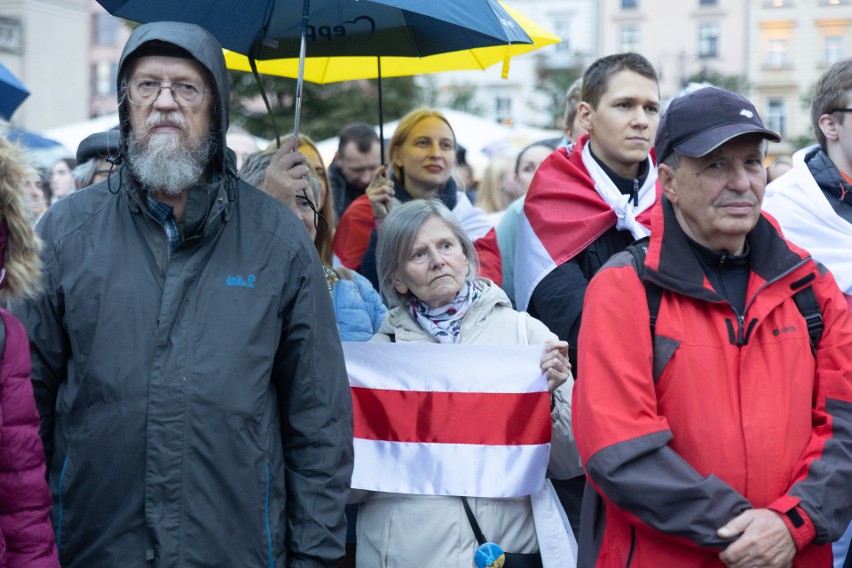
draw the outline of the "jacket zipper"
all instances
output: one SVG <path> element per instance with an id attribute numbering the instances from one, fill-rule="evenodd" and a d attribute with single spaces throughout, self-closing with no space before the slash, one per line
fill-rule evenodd
<path id="1" fill-rule="evenodd" d="M 770 285 L 785 277 L 811 260 L 811 256 L 807 256 L 799 262 L 780 274 L 761 285 L 746 305 L 742 315 L 737 312 L 733 305 L 728 302 L 729 306 L 735 314 L 738 323 L 737 334 L 737 345 L 742 346 L 744 342 L 745 324 L 746 316 L 750 307 L 752 306 L 760 292 Z"/>

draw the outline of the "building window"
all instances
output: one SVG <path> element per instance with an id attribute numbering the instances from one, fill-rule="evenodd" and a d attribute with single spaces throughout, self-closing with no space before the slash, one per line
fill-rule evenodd
<path id="1" fill-rule="evenodd" d="M 701 23 L 698 30 L 699 40 L 698 54 L 700 58 L 709 58 L 718 57 L 718 50 L 720 27 L 718 23 Z"/>
<path id="2" fill-rule="evenodd" d="M 0 17 L 0 52 L 23 53 L 22 25 L 20 20 L 10 18 Z"/>
<path id="3" fill-rule="evenodd" d="M 561 43 L 556 44 L 555 49 L 558 52 L 563 55 L 571 53 L 571 24 L 572 22 L 570 16 L 562 15 L 555 15 L 550 18 L 552 32 L 561 39 Z"/>
<path id="4" fill-rule="evenodd" d="M 841 60 L 845 59 L 845 37 L 841 36 L 826 36 L 824 39 L 824 52 L 823 61 L 825 66 L 829 66 Z"/>
<path id="5" fill-rule="evenodd" d="M 767 67 L 774 69 L 790 68 L 790 47 L 788 38 L 772 38 L 768 40 L 767 61 Z"/>
<path id="6" fill-rule="evenodd" d="M 495 110 L 495 114 L 498 122 L 505 125 L 511 125 L 512 123 L 511 113 L 512 101 L 511 97 L 507 96 L 498 96 L 494 98 Z"/>
<path id="7" fill-rule="evenodd" d="M 119 44 L 119 34 L 120 24 L 118 19 L 113 17 L 106 13 L 97 13 L 92 16 L 92 22 L 93 44 L 102 46 L 115 45 Z"/>
<path id="8" fill-rule="evenodd" d="M 92 90 L 95 96 L 103 96 L 114 95 L 116 92 L 116 84 L 118 68 L 117 63 L 112 63 L 103 61 L 97 63 L 92 66 Z"/>
<path id="9" fill-rule="evenodd" d="M 766 127 L 778 133 L 784 138 L 786 135 L 786 107 L 784 99 L 770 99 L 767 101 L 766 120 Z"/>
<path id="10" fill-rule="evenodd" d="M 621 0 L 621 5 L 622 9 L 634 9 L 638 8 L 638 0 Z"/>
<path id="11" fill-rule="evenodd" d="M 619 31 L 619 50 L 622 52 L 641 52 L 641 38 L 639 28 L 635 26 L 622 26 Z"/>

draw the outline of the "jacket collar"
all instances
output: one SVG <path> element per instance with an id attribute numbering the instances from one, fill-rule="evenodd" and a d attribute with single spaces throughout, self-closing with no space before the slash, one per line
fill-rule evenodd
<path id="1" fill-rule="evenodd" d="M 221 215 L 227 221 L 232 202 L 236 201 L 238 192 L 232 185 L 236 184 L 236 179 L 226 173 L 224 177 L 214 176 L 214 181 L 198 183 L 189 188 L 184 213 L 184 240 L 207 234 L 212 221 Z M 128 198 L 128 204 L 132 212 L 148 214 L 145 193 L 135 180 L 126 167 L 122 167 L 121 176 L 124 185 L 123 192 Z"/>
<path id="2" fill-rule="evenodd" d="M 402 305 L 394 308 L 389 311 L 378 333 L 395 336 L 398 341 L 435 341 L 419 325 L 412 317 L 406 306 Z M 463 323 L 463 331 L 475 327 L 480 320 L 498 306 L 503 306 L 511 308 L 511 304 L 506 294 L 489 280 L 484 278 L 477 278 L 477 282 L 483 289 L 482 295 L 470 308 Z"/>
<path id="3" fill-rule="evenodd" d="M 653 211 L 651 225 L 652 233 L 646 258 L 645 279 L 661 287 L 678 293 L 707 301 L 722 301 L 721 297 L 713 290 L 706 278 L 702 267 L 686 235 L 676 219 L 672 204 L 663 196 Z M 763 283 L 776 281 L 796 272 L 796 269 L 806 264 L 810 257 L 805 251 L 787 242 L 781 235 L 777 227 L 762 213 L 755 227 L 746 237 L 750 253 L 750 268 L 752 272 L 748 293 L 751 297 Z"/>

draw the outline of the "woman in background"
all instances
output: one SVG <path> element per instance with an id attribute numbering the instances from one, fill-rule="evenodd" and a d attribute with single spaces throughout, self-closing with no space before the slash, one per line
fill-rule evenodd
<path id="1" fill-rule="evenodd" d="M 315 244 L 321 259 L 326 266 L 334 266 L 333 255 L 333 247 L 334 229 L 336 225 L 335 210 L 332 194 L 329 187 L 329 182 L 326 168 L 318 149 L 312 139 L 304 135 L 300 134 L 298 138 L 298 144 L 297 151 L 303 154 L 307 159 L 307 164 L 315 173 L 320 183 L 320 194 L 315 203 L 316 209 L 319 214 L 318 225 L 322 230 L 315 236 Z"/>
<path id="2" fill-rule="evenodd" d="M 401 119 L 390 141 L 389 148 L 389 165 L 378 167 L 364 195 L 355 200 L 340 219 L 334 241 L 334 252 L 344 266 L 358 271 L 365 276 L 377 287 L 378 281 L 375 260 L 375 247 L 383 220 L 396 205 L 410 200 L 437 197 L 450 209 L 473 241 L 485 236 L 493 227 L 483 211 L 473 206 L 456 180 L 456 136 L 445 116 L 437 110 L 421 109 L 412 112 Z M 499 274 L 499 260 L 496 254 L 482 261 L 482 272 Z"/>
<path id="3" fill-rule="evenodd" d="M 73 192 L 76 188 L 72 173 L 76 165 L 76 160 L 71 158 L 63 158 L 56 162 L 51 170 L 50 187 L 52 196 L 51 203 L 55 202 Z"/>
<path id="4" fill-rule="evenodd" d="M 42 443 L 39 437 L 39 417 L 35 404 L 30 377 L 31 367 L 29 345 L 26 333 L 20 321 L 7 310 L 0 308 L 0 328 L 3 332 L 0 351 L 0 566 L 7 568 L 59 568 L 54 532 L 50 521 L 51 497 L 47 483 Z M 38 253 L 41 244 L 31 229 L 29 215 L 20 190 L 33 173 L 21 151 L 0 136 L 0 303 L 32 297 L 39 292 L 40 263 Z"/>
<path id="5" fill-rule="evenodd" d="M 485 211 L 490 221 L 496 226 L 509 204 L 521 195 L 520 186 L 514 173 L 515 159 L 505 156 L 499 155 L 491 158 L 486 167 L 476 195 L 475 206 Z"/>
<path id="6" fill-rule="evenodd" d="M 570 421 L 573 380 L 567 356 L 568 343 L 559 340 L 539 320 L 513 310 L 504 292 L 486 278 L 476 278 L 476 253 L 470 238 L 450 211 L 438 198 L 416 199 L 394 208 L 384 221 L 378 244 L 378 262 L 382 294 L 392 307 L 373 342 L 402 344 L 415 343 L 502 345 L 542 344 L 540 371 L 545 375 L 550 396 L 551 448 L 547 473 L 554 475 L 575 475 L 581 470 Z M 547 559 L 560 558 L 559 567 L 573 567 L 569 530 L 562 522 L 548 525 L 547 538 L 539 538 L 535 508 L 529 496 L 498 498 L 411 494 L 353 491 L 354 500 L 361 500 L 357 526 L 357 566 L 468 568 L 473 565 L 477 544 L 474 521 L 487 538 L 509 553 L 529 555 L 526 559 L 547 567 L 555 565 Z M 494 430 L 509 429 L 506 417 L 491 416 Z M 410 364 L 429 369 L 432 362 L 412 360 Z M 406 475 L 402 465 L 399 471 L 388 471 L 388 475 Z M 459 463 L 460 468 L 474 468 L 477 464 Z"/>

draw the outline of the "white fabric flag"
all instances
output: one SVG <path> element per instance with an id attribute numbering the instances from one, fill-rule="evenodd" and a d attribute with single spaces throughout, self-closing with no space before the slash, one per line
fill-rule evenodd
<path id="1" fill-rule="evenodd" d="M 355 461 L 351 487 L 374 491 L 431 495 L 460 495 L 482 497 L 513 497 L 533 494 L 543 489 L 549 455 L 551 434 L 550 401 L 544 376 L 540 372 L 541 345 L 445 345 L 425 344 L 343 343 L 355 411 Z"/>

